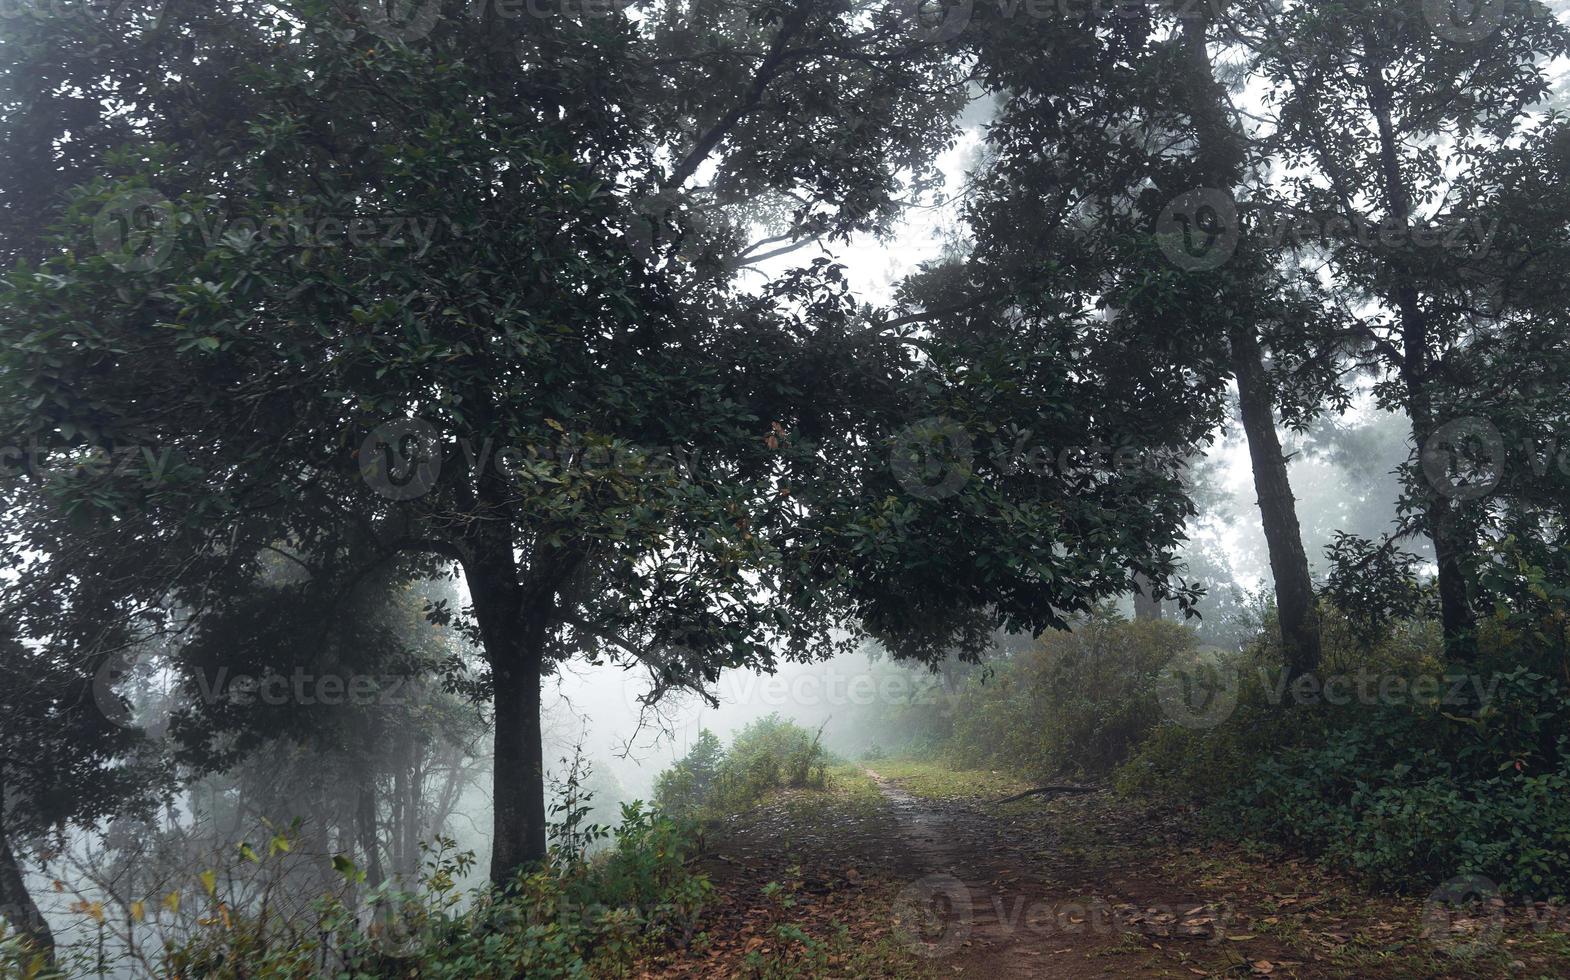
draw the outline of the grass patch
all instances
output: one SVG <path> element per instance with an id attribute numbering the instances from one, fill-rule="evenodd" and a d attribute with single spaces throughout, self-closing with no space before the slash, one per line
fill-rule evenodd
<path id="1" fill-rule="evenodd" d="M 1034 785 L 1013 772 L 982 769 L 951 769 L 938 762 L 909 759 L 883 759 L 872 763 L 869 768 L 913 795 L 934 799 L 998 799 L 1030 789 Z"/>

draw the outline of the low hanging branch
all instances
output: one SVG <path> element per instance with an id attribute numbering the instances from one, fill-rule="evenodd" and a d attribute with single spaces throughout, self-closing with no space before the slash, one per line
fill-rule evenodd
<path id="1" fill-rule="evenodd" d="M 1079 786 L 1055 785 L 1035 788 L 1001 800 L 995 801 L 991 806 L 998 806 L 1035 796 L 1060 793 L 1071 794 L 1089 794 L 1101 791 L 1102 787 L 1096 786 Z"/>

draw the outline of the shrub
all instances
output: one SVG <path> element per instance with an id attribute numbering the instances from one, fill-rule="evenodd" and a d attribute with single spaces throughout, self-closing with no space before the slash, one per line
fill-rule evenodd
<path id="1" fill-rule="evenodd" d="M 290 980 L 332 976 L 347 980 L 398 977 L 425 980 L 498 980 L 621 975 L 654 947 L 691 941 L 699 914 L 713 893 L 708 879 L 687 869 L 696 839 L 690 823 L 659 815 L 636 803 L 622 806 L 622 821 L 614 832 L 614 846 L 590 859 L 557 855 L 547 867 L 521 875 L 504 891 L 486 887 L 464 896 L 457 885 L 472 869 L 475 858 L 444 839 L 428 850 L 418 888 L 402 893 L 383 885 L 368 892 L 359 911 L 337 895 L 325 895 L 304 915 L 283 916 L 266 901 L 234 901 L 217 874 L 199 874 L 202 886 L 184 898 L 186 920 L 195 919 L 191 929 L 155 921 L 153 911 L 181 910 L 175 899 L 137 903 L 127 912 L 139 922 L 144 945 L 129 945 L 119 960 L 139 975 Z M 17 943 L 0 939 L 0 976 L 42 977 Z M 344 857 L 332 862 L 351 889 L 363 888 L 365 875 Z"/>
<path id="2" fill-rule="evenodd" d="M 724 751 L 719 740 L 711 731 L 703 729 L 687 755 L 656 777 L 654 793 L 655 806 L 663 813 L 686 817 L 696 816 L 710 798 L 724 758 Z"/>
<path id="3" fill-rule="evenodd" d="M 720 751 L 718 739 L 705 729 L 689 753 L 656 779 L 655 806 L 664 813 L 684 817 L 725 815 L 743 809 L 777 788 L 822 788 L 826 783 L 826 771 L 831 759 L 821 745 L 818 735 L 773 714 L 747 725 L 734 737 L 729 751 Z"/>
<path id="4" fill-rule="evenodd" d="M 1093 777 L 1104 775 L 1121 763 L 1161 720 L 1155 678 L 1173 657 L 1196 648 L 1194 632 L 1176 623 L 1163 621 L 1130 623 L 1105 610 L 1067 632 L 1046 634 L 1031 648 L 997 664 L 993 676 L 968 680 L 954 703 L 953 732 L 945 754 L 959 767 L 1003 766 L 1042 776 L 1068 774 Z"/>
<path id="5" fill-rule="evenodd" d="M 1508 894 L 1543 899 L 1570 894 L 1570 695 L 1557 677 L 1565 673 L 1562 650 L 1522 640 L 1526 633 L 1505 616 L 1481 624 L 1478 664 L 1448 670 L 1473 676 L 1492 695 L 1448 704 L 1449 684 L 1439 684 L 1443 697 L 1390 703 L 1279 705 L 1272 683 L 1280 651 L 1263 639 L 1240 656 L 1238 709 L 1218 727 L 1196 731 L 1161 725 L 1118 773 L 1119 787 L 1196 801 L 1205 807 L 1212 826 L 1225 832 L 1274 843 L 1363 875 L 1377 887 L 1421 892 L 1457 875 L 1483 875 Z M 1371 646 L 1363 645 L 1367 624 L 1352 628 L 1332 610 L 1325 612 L 1323 675 L 1359 672 L 1412 679 L 1446 674 L 1438 633 L 1430 621 L 1393 622 Z"/>

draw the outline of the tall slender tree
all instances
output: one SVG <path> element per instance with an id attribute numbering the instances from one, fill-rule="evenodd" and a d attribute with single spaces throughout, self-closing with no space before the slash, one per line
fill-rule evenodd
<path id="1" fill-rule="evenodd" d="M 1253 70 L 1272 87 L 1276 145 L 1298 173 L 1284 184 L 1287 209 L 1328 233 L 1329 270 L 1345 294 L 1370 299 L 1377 308 L 1352 322 L 1358 350 L 1383 380 L 1376 390 L 1385 406 L 1404 412 L 1411 422 L 1415 456 L 1408 473 L 1413 527 L 1433 540 L 1443 629 L 1449 654 L 1463 660 L 1475 656 L 1477 518 L 1450 488 L 1423 475 L 1422 453 L 1439 449 L 1464 391 L 1480 381 L 1469 350 L 1514 327 L 1504 307 L 1489 311 L 1490 297 L 1512 297 L 1542 274 L 1541 243 L 1510 228 L 1500 235 L 1497 201 L 1521 168 L 1513 145 L 1554 122 L 1532 109 L 1549 93 L 1548 61 L 1565 53 L 1568 33 L 1541 3 L 1489 5 L 1472 24 L 1458 25 L 1434 6 L 1394 0 L 1369 0 L 1332 9 L 1296 6 L 1279 13 L 1257 4 L 1239 35 L 1253 53 Z M 1528 223 L 1537 229 L 1562 223 L 1563 214 Z"/>
<path id="2" fill-rule="evenodd" d="M 985 84 L 1004 100 L 989 137 L 992 154 L 970 213 L 978 242 L 975 255 L 998 277 L 1036 278 L 1109 311 L 1111 329 L 1086 335 L 1123 360 L 1130 397 L 1141 398 L 1157 427 L 1169 396 L 1217 403 L 1226 380 L 1237 383 L 1239 411 L 1248 441 L 1275 588 L 1286 666 L 1295 674 L 1317 667 L 1320 645 L 1315 597 L 1277 424 L 1296 424 L 1343 398 L 1333 356 L 1326 356 L 1331 318 L 1312 278 L 1295 274 L 1242 242 L 1233 200 L 1256 171 L 1262 151 L 1234 121 L 1206 43 L 1211 21 L 1207 12 L 1119 8 L 1116 17 L 1089 11 L 1037 20 L 1002 10 L 980 16 L 972 38 Z"/>

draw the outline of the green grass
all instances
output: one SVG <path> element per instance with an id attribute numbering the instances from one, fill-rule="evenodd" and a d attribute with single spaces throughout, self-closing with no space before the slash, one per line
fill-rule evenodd
<path id="1" fill-rule="evenodd" d="M 975 769 L 951 769 L 941 762 L 910 759 L 879 759 L 866 766 L 913 795 L 932 799 L 1001 798 L 1030 789 L 1033 785 L 1016 774 L 1004 771 Z"/>

